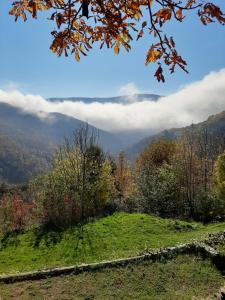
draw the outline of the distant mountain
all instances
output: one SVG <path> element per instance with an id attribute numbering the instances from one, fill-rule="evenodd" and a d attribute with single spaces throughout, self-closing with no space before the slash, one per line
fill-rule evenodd
<path id="1" fill-rule="evenodd" d="M 158 139 L 163 138 L 171 140 L 174 140 L 181 136 L 184 131 L 190 129 L 190 125 L 186 127 L 180 128 L 175 128 L 167 130 L 165 130 L 159 133 L 142 139 L 137 143 L 136 143 L 129 147 L 125 150 L 127 156 L 129 160 L 133 161 L 149 144 Z M 199 123 L 191 125 L 192 127 L 193 125 L 193 130 L 200 130 L 203 128 L 207 127 L 208 131 L 212 134 L 216 136 L 221 136 L 221 135 L 225 136 L 225 111 L 215 115 L 210 116 L 206 121 Z"/>
<path id="2" fill-rule="evenodd" d="M 0 102 L 0 180 L 5 180 L 11 182 L 22 182 L 28 179 L 32 176 L 47 168 L 51 159 L 53 153 L 58 146 L 63 142 L 65 138 L 70 138 L 75 130 L 85 125 L 85 123 L 77 119 L 57 113 L 44 114 L 39 116 L 24 112 L 20 109 Z M 108 152 L 114 153 L 122 149 L 121 141 L 114 135 L 105 131 L 90 126 L 90 130 L 93 130 L 98 133 L 99 144 Z"/>
<path id="3" fill-rule="evenodd" d="M 57 97 L 49 98 L 48 101 L 55 102 L 59 102 L 68 101 L 77 102 L 81 101 L 88 104 L 96 102 L 101 103 L 119 103 L 123 104 L 128 103 L 132 100 L 139 101 L 151 101 L 156 102 L 159 98 L 163 97 L 162 96 L 154 94 L 135 94 L 131 96 L 127 95 L 126 95 L 114 97 L 93 97 L 95 98 L 87 97 Z M 148 136 L 148 132 L 145 131 L 147 130 L 133 130 L 127 129 L 129 130 L 120 131 L 115 133 L 116 135 L 120 140 L 122 142 L 123 148 L 126 148 L 131 145 L 137 142 L 142 138 Z"/>
<path id="4" fill-rule="evenodd" d="M 126 101 L 132 96 L 125 95 L 124 96 L 110 97 L 93 97 L 95 98 L 87 97 L 53 97 L 48 99 L 49 101 L 56 102 L 70 101 L 74 102 L 81 101 L 85 103 L 91 103 L 95 102 L 104 103 L 110 102 L 111 103 L 121 103 L 128 102 Z M 136 100 L 137 101 L 145 100 L 152 101 L 157 101 L 161 96 L 154 94 L 135 94 L 133 95 L 132 95 Z"/>

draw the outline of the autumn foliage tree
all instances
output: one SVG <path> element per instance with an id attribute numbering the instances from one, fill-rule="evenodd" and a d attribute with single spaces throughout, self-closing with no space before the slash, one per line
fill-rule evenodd
<path id="1" fill-rule="evenodd" d="M 115 189 L 114 197 L 118 203 L 118 207 L 119 209 L 123 209 L 127 211 L 133 209 L 134 203 L 133 199 L 136 197 L 136 192 L 137 188 L 136 186 L 134 173 L 131 166 L 129 164 L 124 153 L 125 152 L 120 152 L 118 156 L 115 161 L 115 169 L 113 173 Z"/>
<path id="2" fill-rule="evenodd" d="M 176 147 L 174 142 L 169 141 L 165 139 L 164 139 L 159 140 L 154 142 L 141 153 L 137 161 L 137 166 L 142 165 L 146 162 L 150 162 L 153 166 L 158 167 L 165 163 L 169 163 L 171 160 L 174 154 L 175 150 Z"/>
<path id="3" fill-rule="evenodd" d="M 209 131 L 207 127 L 203 127 L 199 130 L 195 129 L 193 124 L 189 129 L 185 131 L 178 141 L 176 154 L 174 158 L 173 164 L 176 170 L 178 179 L 177 192 L 177 197 L 182 208 L 182 214 L 185 216 L 194 218 L 203 221 L 207 221 L 219 214 L 223 214 L 220 204 L 221 204 L 220 200 L 214 192 L 214 177 L 215 169 L 214 167 L 216 158 L 223 150 L 222 146 L 223 144 L 223 137 L 215 136 Z"/>
<path id="4" fill-rule="evenodd" d="M 163 139 L 153 143 L 148 146 L 145 150 L 139 157 L 136 164 L 137 181 L 141 204 L 144 211 L 145 212 L 153 213 L 162 216 L 174 216 L 178 210 L 175 203 L 176 201 L 176 188 L 177 182 L 175 170 L 171 164 L 176 150 L 176 146 L 174 142 L 168 141 Z"/>
<path id="5" fill-rule="evenodd" d="M 16 194 L 13 195 L 9 194 L 5 194 L 0 200 L 0 232 L 6 233 L 11 231 L 12 232 L 18 232 L 24 229 L 28 226 L 37 221 L 35 211 L 36 208 L 35 203 L 31 203 L 24 201 L 20 195 Z"/>
<path id="6" fill-rule="evenodd" d="M 197 131 L 193 125 L 188 130 L 184 131 L 182 135 L 175 141 L 160 140 L 153 143 L 148 146 L 143 153 L 139 155 L 136 166 L 137 168 L 137 181 L 141 204 L 144 211 L 162 216 L 194 219 L 207 222 L 219 216 L 224 216 L 224 198 L 225 192 L 223 162 L 224 164 L 224 154 L 219 157 L 216 163 L 216 168 L 214 168 L 215 161 L 222 148 L 217 146 L 223 144 L 223 137 L 215 137 L 204 127 Z M 216 186 L 214 180 L 214 172 L 216 175 Z"/>
<path id="7" fill-rule="evenodd" d="M 111 174 L 111 166 L 103 150 L 98 146 L 96 134 L 89 129 L 88 125 L 85 127 L 81 127 L 75 131 L 71 140 L 67 140 L 64 145 L 60 147 L 55 157 L 51 172 L 45 176 L 41 178 L 41 182 L 37 182 L 37 186 L 36 197 L 38 198 L 44 214 L 43 223 L 49 226 L 58 227 L 68 226 L 75 223 L 84 221 L 91 217 L 101 214 L 106 202 L 110 200 L 113 188 L 113 180 Z"/>
<path id="8" fill-rule="evenodd" d="M 179 23 L 192 11 L 196 13 L 203 25 L 207 25 L 212 22 L 217 21 L 224 26 L 225 20 L 224 15 L 220 8 L 212 2 L 207 2 L 200 0 L 17 0 L 12 3 L 12 8 L 9 13 L 14 16 L 16 21 L 19 17 L 26 21 L 29 14 L 35 20 L 41 11 L 49 11 L 49 19 L 55 22 L 57 29 L 51 32 L 53 39 L 50 49 L 60 57 L 64 53 L 66 57 L 70 53 L 74 55 L 78 62 L 81 55 L 87 56 L 88 51 L 92 50 L 93 44 L 98 43 L 101 48 L 105 46 L 114 49 L 115 54 L 119 53 L 121 46 L 128 52 L 131 48 L 132 41 L 141 39 L 145 35 L 150 35 L 150 46 L 146 55 L 146 65 L 152 62 L 158 64 L 155 75 L 158 81 L 164 82 L 163 68 L 163 64 L 169 67 L 172 74 L 177 66 L 187 72 L 186 62 L 176 50 L 174 39 L 164 33 L 164 25 L 173 20 Z"/>

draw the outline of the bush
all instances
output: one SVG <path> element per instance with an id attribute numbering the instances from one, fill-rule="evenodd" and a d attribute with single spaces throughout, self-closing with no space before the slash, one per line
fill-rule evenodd
<path id="1" fill-rule="evenodd" d="M 176 183 L 177 185 L 176 175 L 172 167 L 167 164 L 163 164 L 160 168 L 156 168 L 152 165 L 145 166 L 140 170 L 139 175 L 138 181 L 139 185 L 139 189 L 141 204 L 145 212 L 152 213 L 164 217 L 172 217 L 178 215 L 178 204 L 176 201 Z"/>
<path id="2" fill-rule="evenodd" d="M 11 231 L 18 232 L 24 229 L 28 226 L 32 224 L 34 222 L 35 214 L 35 204 L 26 202 L 21 199 L 20 196 L 16 195 L 5 195 L 0 201 L 0 230 L 2 233 L 6 233 Z"/>
<path id="3" fill-rule="evenodd" d="M 206 223 L 216 219 L 220 216 L 224 216 L 224 203 L 221 199 L 216 196 L 218 195 L 209 194 L 202 191 L 197 194 L 195 199 L 194 206 L 194 214 L 193 218 L 198 221 L 200 221 Z"/>

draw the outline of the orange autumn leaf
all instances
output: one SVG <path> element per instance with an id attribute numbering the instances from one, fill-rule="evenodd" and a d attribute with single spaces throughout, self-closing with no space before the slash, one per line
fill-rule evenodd
<path id="1" fill-rule="evenodd" d="M 178 9 L 176 12 L 176 15 L 179 20 L 182 21 L 183 17 L 183 10 L 182 9 Z"/>
<path id="2" fill-rule="evenodd" d="M 116 44 L 114 48 L 114 52 L 117 56 L 119 53 L 120 49 L 118 44 Z"/>
<path id="3" fill-rule="evenodd" d="M 76 61 L 80 61 L 80 58 L 79 53 L 76 49 L 75 52 L 75 57 Z"/>
<path id="4" fill-rule="evenodd" d="M 154 46 L 151 46 L 147 54 L 146 59 L 146 65 L 147 65 L 151 62 L 156 62 L 158 58 L 159 59 L 161 56 L 161 52 L 158 50 L 154 50 Z"/>

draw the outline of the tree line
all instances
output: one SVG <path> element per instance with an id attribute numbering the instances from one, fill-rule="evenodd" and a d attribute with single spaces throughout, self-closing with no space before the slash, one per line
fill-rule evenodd
<path id="1" fill-rule="evenodd" d="M 112 157 L 103 151 L 99 145 L 97 133 L 90 130 L 88 126 L 78 129 L 74 134 L 72 140 L 67 140 L 57 151 L 50 171 L 44 175 L 39 176 L 22 186 L 9 186 L 3 183 L 0 187 L 0 231 L 4 232 L 13 231 L 20 231 L 30 226 L 44 226 L 48 228 L 63 228 L 77 224 L 82 224 L 92 218 L 110 214 L 116 211 L 141 212 L 152 214 L 166 218 L 190 219 L 205 222 L 223 219 L 225 214 L 225 140 L 223 136 L 214 136 L 204 127 L 197 131 L 192 127 L 184 132 L 178 140 L 174 141 L 163 139 L 158 140 L 150 144 L 139 156 L 134 164 L 129 163 L 122 152 L 116 157 Z"/>

